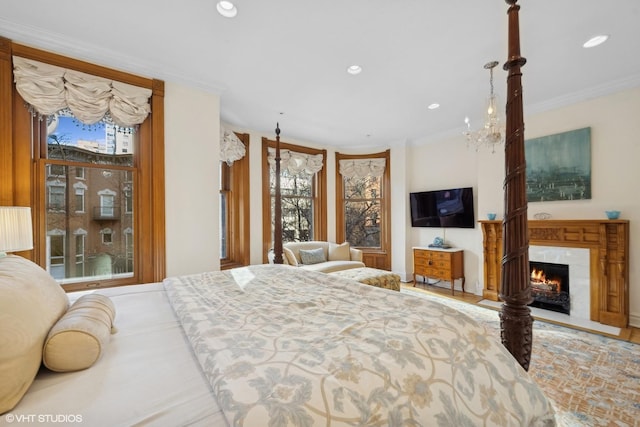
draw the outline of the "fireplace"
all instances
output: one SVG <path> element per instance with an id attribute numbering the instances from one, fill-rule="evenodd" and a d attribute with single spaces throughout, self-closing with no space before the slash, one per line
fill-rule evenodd
<path id="1" fill-rule="evenodd" d="M 531 293 L 533 301 L 530 306 L 562 313 L 569 314 L 571 305 L 569 287 L 569 266 L 565 264 L 560 264 L 534 261 L 530 261 Z"/>
<path id="2" fill-rule="evenodd" d="M 578 220 L 528 220 L 530 255 L 532 246 L 588 250 L 588 260 L 576 269 L 571 262 L 545 256 L 535 257 L 530 256 L 530 260 L 551 262 L 562 262 L 570 266 L 571 274 L 571 318 L 580 313 L 580 318 L 620 328 L 627 328 L 629 318 L 629 220 L 588 219 Z M 502 278 L 503 246 L 503 221 L 480 220 L 483 234 L 484 281 L 483 298 L 493 301 L 500 301 L 499 291 Z"/>

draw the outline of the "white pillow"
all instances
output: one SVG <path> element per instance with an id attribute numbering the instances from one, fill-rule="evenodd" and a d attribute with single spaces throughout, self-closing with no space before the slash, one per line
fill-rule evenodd
<path id="1" fill-rule="evenodd" d="M 350 247 L 349 242 L 345 242 L 341 244 L 330 243 L 328 251 L 328 257 L 329 261 L 350 261 Z"/>
<path id="2" fill-rule="evenodd" d="M 49 333 L 44 346 L 43 357 L 43 364 L 52 371 L 61 372 L 67 372 L 85 369 L 93 365 L 99 358 L 108 345 L 115 315 L 115 308 L 111 300 L 106 296 L 98 294 L 89 294 L 81 297 L 71 306 L 67 312 L 53 327 Z"/>
<path id="3" fill-rule="evenodd" d="M 17 405 L 32 383 L 42 363 L 43 344 L 50 329 L 66 311 L 69 303 L 66 293 L 62 288 L 46 271 L 36 264 L 22 257 L 14 255 L 0 256 L 0 414 L 7 412 Z"/>
<path id="4" fill-rule="evenodd" d="M 283 251 L 284 257 L 289 265 L 295 266 L 299 266 L 296 258 L 292 250 L 287 248 L 283 248 Z"/>

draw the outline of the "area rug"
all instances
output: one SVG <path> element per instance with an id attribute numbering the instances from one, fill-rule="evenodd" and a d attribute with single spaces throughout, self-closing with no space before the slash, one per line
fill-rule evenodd
<path id="1" fill-rule="evenodd" d="M 640 426 L 640 345 L 632 343 L 536 320 L 533 325 L 533 346 L 529 373 L 554 403 L 556 408 L 558 425 L 571 427 L 576 426 Z M 499 337 L 499 315 L 498 311 L 427 293 L 403 288 L 401 292 L 423 298 L 433 299 L 466 313 L 489 329 L 495 331 L 495 336 Z"/>

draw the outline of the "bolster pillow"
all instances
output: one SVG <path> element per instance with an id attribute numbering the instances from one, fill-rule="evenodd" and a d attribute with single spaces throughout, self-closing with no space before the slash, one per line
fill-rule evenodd
<path id="1" fill-rule="evenodd" d="M 98 294 L 89 294 L 81 297 L 72 305 L 66 313 L 53 327 L 50 331 L 44 345 L 43 356 L 43 363 L 48 369 L 58 372 L 67 372 L 85 369 L 93 365 L 99 358 L 108 345 L 115 315 L 115 308 L 112 301 L 106 296 Z"/>

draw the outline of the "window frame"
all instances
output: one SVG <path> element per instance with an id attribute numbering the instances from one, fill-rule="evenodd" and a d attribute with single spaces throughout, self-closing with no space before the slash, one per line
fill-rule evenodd
<path id="1" fill-rule="evenodd" d="M 220 193 L 226 192 L 226 202 L 227 258 L 220 258 L 220 268 L 223 270 L 250 264 L 250 170 L 249 149 L 250 135 L 245 133 L 234 133 L 245 146 L 246 152 L 244 157 L 233 162 L 231 166 L 220 161 Z M 224 214 L 221 209 L 220 215 Z"/>
<path id="2" fill-rule="evenodd" d="M 345 210 L 344 187 L 344 178 L 340 173 L 339 160 L 384 158 L 386 162 L 384 173 L 381 178 L 381 183 L 380 212 L 381 216 L 380 223 L 380 248 L 357 247 L 363 251 L 363 257 L 365 264 L 371 267 L 390 270 L 391 266 L 391 196 L 390 173 L 390 150 L 378 153 L 353 155 L 335 152 L 336 211 L 336 238 L 339 243 L 345 241 L 346 236 L 344 210 Z"/>
<path id="3" fill-rule="evenodd" d="M 134 273 L 132 277 L 74 283 L 64 286 L 67 291 L 141 283 L 160 282 L 166 275 L 166 243 L 164 193 L 164 81 L 134 75 L 15 43 L 0 36 L 0 151 L 9 154 L 0 158 L 0 204 L 32 207 L 34 234 L 34 249 L 18 253 L 46 268 L 47 257 L 46 232 L 46 199 L 36 197 L 47 193 L 37 187 L 44 185 L 46 173 L 42 154 L 43 146 L 24 142 L 31 141 L 40 141 L 39 134 L 46 134 L 45 123 L 34 120 L 17 91 L 13 82 L 12 56 L 14 55 L 134 85 L 151 89 L 152 95 L 150 100 L 152 113 L 138 128 L 139 136 L 134 187 L 140 189 L 134 193 L 135 202 L 134 217 L 136 246 L 134 250 L 136 259 Z"/>
<path id="4" fill-rule="evenodd" d="M 319 154 L 323 154 L 323 164 L 322 168 L 316 175 L 314 179 L 313 224 L 314 240 L 327 241 L 327 150 L 323 149 L 321 150 L 292 144 L 280 141 L 280 150 L 290 150 L 296 152 L 313 155 Z M 262 137 L 262 201 L 263 223 L 262 227 L 263 233 L 263 263 L 268 262 L 268 252 L 273 247 L 271 224 L 272 223 L 271 212 L 270 173 L 268 159 L 268 152 L 269 148 L 275 149 L 277 141 Z"/>

